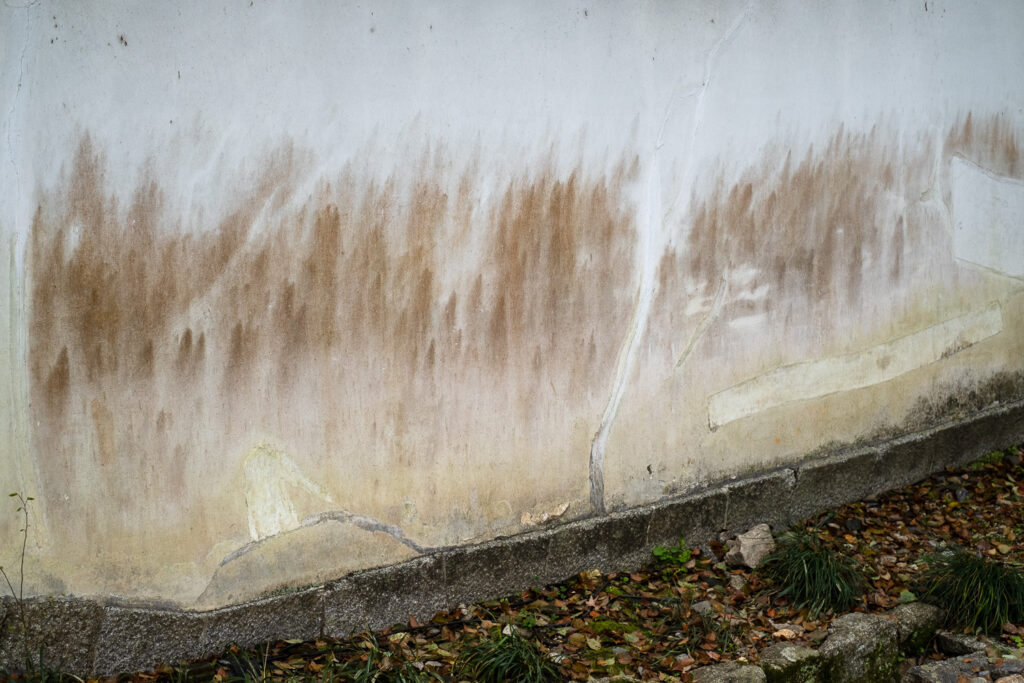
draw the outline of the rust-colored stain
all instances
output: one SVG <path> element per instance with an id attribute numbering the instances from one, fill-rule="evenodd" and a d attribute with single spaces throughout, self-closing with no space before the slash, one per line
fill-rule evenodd
<path id="1" fill-rule="evenodd" d="M 959 155 L 997 174 L 1024 180 L 1024 166 L 1021 162 L 1021 148 L 1018 142 L 1018 135 L 1011 123 L 1005 115 L 997 115 L 976 121 L 972 113 L 968 113 L 963 122 L 953 126 L 946 139 L 946 153 Z"/>
<path id="2" fill-rule="evenodd" d="M 461 450 L 474 425 L 489 424 L 494 442 L 517 421 L 538 424 L 550 418 L 536 394 L 553 390 L 571 402 L 583 392 L 593 397 L 556 418 L 558 430 L 575 415 L 596 419 L 625 325 L 633 309 L 633 211 L 623 192 L 637 171 L 634 159 L 607 175 L 587 175 L 581 168 L 560 177 L 549 167 L 507 178 L 491 208 L 479 208 L 472 167 L 451 183 L 451 164 L 424 162 L 413 177 L 374 182 L 349 167 L 337 178 L 323 180 L 307 200 L 292 197 L 302 160 L 289 147 L 272 156 L 239 202 L 213 223 L 187 227 L 171 211 L 158 179 L 144 179 L 124 207 L 106 180 L 103 153 L 85 136 L 61 185 L 41 195 L 30 244 L 32 411 L 44 487 L 53 492 L 66 486 L 67 472 L 90 472 L 105 494 L 91 503 L 134 518 L 140 527 L 218 511 L 190 508 L 204 495 L 201 472 L 215 472 L 223 458 L 237 458 L 258 434 L 270 434 L 337 475 L 363 500 L 345 503 L 371 514 L 401 502 L 375 492 L 395 486 L 382 474 L 390 468 L 410 468 Z M 51 495 L 54 514 L 68 513 L 64 532 L 70 537 L 88 532 L 72 501 Z M 83 428 L 92 430 L 97 453 L 95 463 L 81 450 Z M 585 482 L 585 454 L 581 454 L 577 475 Z M 256 227 L 260 214 L 275 216 Z M 428 432 L 434 441 L 415 440 Z"/>
<path id="3" fill-rule="evenodd" d="M 99 461 L 102 466 L 110 466 L 116 462 L 116 454 L 115 435 L 113 414 L 104 404 L 97 399 L 93 399 L 90 405 L 92 418 L 96 433 Z M 162 421 L 163 413 L 158 418 L 158 429 L 162 427 Z"/>
<path id="4" fill-rule="evenodd" d="M 1017 137 L 1003 115 L 978 118 L 969 114 L 951 127 L 943 148 L 936 151 L 932 137 L 922 135 L 903 150 L 890 144 L 892 133 L 879 126 L 866 133 L 850 133 L 840 127 L 823 149 L 809 147 L 801 154 L 792 150 L 780 157 L 769 153 L 761 164 L 746 171 L 738 182 L 721 181 L 707 197 L 695 197 L 684 241 L 665 253 L 660 263 L 652 329 L 678 330 L 693 326 L 680 311 L 697 286 L 697 295 L 713 298 L 715 283 L 736 269 L 754 268 L 749 282 L 731 283 L 718 323 L 756 314 L 772 319 L 778 338 L 763 340 L 766 347 L 787 348 L 781 337 L 796 326 L 806 326 L 811 344 L 796 357 L 814 353 L 813 338 L 858 315 L 877 318 L 870 305 L 871 295 L 883 282 L 895 298 L 902 287 L 933 286 L 934 269 L 922 273 L 919 263 L 948 263 L 954 269 L 951 241 L 935 208 L 924 203 L 930 190 L 944 187 L 945 178 L 933 178 L 935 156 L 962 155 L 1000 174 L 1021 177 Z M 710 337 L 718 345 L 729 337 L 719 324 Z M 765 296 L 751 295 L 762 286 Z M 952 277 L 949 270 L 940 280 Z"/>

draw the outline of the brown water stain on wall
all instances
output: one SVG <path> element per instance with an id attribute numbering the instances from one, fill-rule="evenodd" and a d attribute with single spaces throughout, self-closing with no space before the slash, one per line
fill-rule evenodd
<path id="1" fill-rule="evenodd" d="M 1001 114 L 976 120 L 973 113 L 968 113 L 963 119 L 951 128 L 946 139 L 946 154 L 962 156 L 996 174 L 1024 180 L 1024 166 L 1021 159 L 1021 148 L 1018 142 L 1018 134 L 1006 115 Z"/>
<path id="2" fill-rule="evenodd" d="M 304 159 L 288 146 L 272 156 L 219 220 L 186 228 L 184 216 L 175 215 L 157 177 L 141 181 L 124 208 L 105 177 L 103 153 L 85 136 L 61 185 L 42 194 L 30 245 L 31 283 L 30 364 L 35 447 L 47 491 L 63 490 L 77 477 L 104 490 L 96 520 L 130 518 L 130 525 L 172 525 L 184 515 L 202 519 L 205 480 L 219 461 L 234 462 L 259 434 L 272 434 L 324 466 L 350 475 L 354 494 L 387 510 L 400 503 L 381 471 L 446 461 L 472 428 L 494 442 L 527 424 L 564 429 L 564 417 L 551 418 L 537 397 L 542 388 L 567 396 L 602 393 L 632 304 L 634 229 L 625 187 L 637 173 L 634 159 L 605 176 L 578 169 L 559 176 L 550 165 L 507 177 L 493 206 L 480 205 L 472 167 L 459 171 L 441 154 L 431 156 L 407 176 L 376 182 L 350 164 L 335 178 L 322 178 L 308 200 L 292 197 Z M 66 514 L 68 539 L 101 532 L 76 513 L 87 501 L 50 495 L 53 514 Z M 196 534 L 215 541 L 227 522 L 196 523 Z M 599 412 L 586 401 L 566 412 L 586 418 Z M 532 442 L 497 451 L 529 453 Z M 412 438 L 426 430 L 434 436 L 427 444 Z M 580 454 L 579 479 L 585 481 L 585 454 Z M 95 462 L 82 444 L 94 442 Z"/>
<path id="3" fill-rule="evenodd" d="M 860 133 L 839 128 L 824 144 L 768 147 L 761 158 L 740 171 L 707 169 L 706 191 L 692 193 L 688 211 L 675 226 L 673 243 L 660 255 L 646 340 L 640 345 L 636 377 L 626 392 L 609 443 L 605 469 L 609 506 L 634 505 L 748 469 L 755 460 L 780 462 L 835 438 L 857 438 L 904 419 L 910 403 L 884 400 L 907 390 L 935 391 L 934 385 L 897 382 L 851 394 L 849 407 L 844 404 L 846 394 L 736 422 L 711 432 L 707 397 L 781 366 L 859 351 L 913 333 L 1004 298 L 1013 285 L 1002 278 L 961 264 L 954 252 L 948 172 L 954 155 L 962 156 L 997 174 L 1020 176 L 1020 132 L 1005 115 L 979 115 L 976 111 L 953 120 L 945 130 L 902 128 L 884 122 Z M 986 373 L 985 363 L 971 359 L 946 362 L 950 372 Z M 866 393 L 883 397 L 875 406 L 864 400 Z"/>
<path id="4" fill-rule="evenodd" d="M 962 155 L 997 173 L 1013 176 L 1021 174 L 1017 136 L 1004 115 L 977 117 L 970 114 L 949 129 L 944 148 L 937 150 L 930 137 L 923 134 L 901 148 L 898 133 L 880 125 L 865 133 L 849 133 L 841 127 L 823 148 L 769 154 L 760 164 L 747 170 L 738 182 L 720 180 L 708 196 L 694 198 L 690 223 L 680 231 L 686 238 L 663 254 L 659 269 L 653 329 L 678 330 L 696 325 L 682 310 L 693 296 L 713 299 L 715 284 L 740 268 L 754 268 L 754 274 L 746 282 L 730 282 L 719 324 L 745 316 L 764 315 L 772 320 L 762 331 L 776 335 L 763 340 L 766 346 L 794 350 L 796 359 L 816 352 L 814 338 L 825 336 L 842 321 L 877 320 L 877 297 L 870 294 L 887 287 L 894 315 L 912 286 L 934 286 L 935 266 L 947 262 L 946 281 L 953 277 L 952 245 L 942 218 L 925 200 L 930 189 L 942 180 L 933 177 L 937 154 L 946 168 L 952 154 Z M 712 343 L 719 344 L 730 335 L 720 324 L 711 331 Z M 785 336 L 801 326 L 804 331 L 785 342 Z M 751 296 L 760 287 L 766 288 L 766 296 Z M 805 350 L 796 342 L 803 335 Z"/>

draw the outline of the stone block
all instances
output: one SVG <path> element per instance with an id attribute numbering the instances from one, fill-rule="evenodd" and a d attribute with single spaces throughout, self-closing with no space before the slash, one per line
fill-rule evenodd
<path id="1" fill-rule="evenodd" d="M 676 545 L 682 536 L 690 548 L 702 546 L 716 538 L 719 532 L 725 528 L 728 503 L 728 493 L 723 489 L 713 489 L 660 504 L 652 509 L 651 518 L 647 533 L 647 545 L 649 549 L 657 545 Z"/>
<path id="2" fill-rule="evenodd" d="M 448 549 L 442 552 L 447 601 L 452 604 L 465 603 L 496 598 L 529 586 L 547 575 L 548 551 L 551 536 L 544 534 L 528 534 L 521 536 L 500 539 L 478 545 Z"/>
<path id="3" fill-rule="evenodd" d="M 976 652 L 985 652 L 986 648 L 986 643 L 970 635 L 945 631 L 938 631 L 935 635 L 936 644 L 939 650 L 946 655 L 953 656 L 967 655 Z"/>
<path id="4" fill-rule="evenodd" d="M 778 643 L 767 648 L 759 654 L 759 663 L 765 674 L 767 683 L 816 683 L 824 678 L 824 661 L 816 650 L 812 648 L 785 643 Z"/>
<path id="5" fill-rule="evenodd" d="M 95 602 L 70 598 L 39 598 L 24 601 L 24 622 L 21 607 L 14 601 L 7 602 L 7 612 L 0 635 L 0 669 L 11 671 L 24 671 L 27 655 L 33 666 L 46 669 L 75 672 L 89 672 L 92 668 L 96 645 L 104 609 Z M 27 623 L 27 633 L 23 625 Z"/>
<path id="6" fill-rule="evenodd" d="M 323 613 L 323 592 L 321 588 L 311 588 L 304 590 L 271 597 L 201 614 L 205 624 L 204 653 L 216 653 L 233 644 L 242 647 L 248 647 L 275 640 L 296 638 L 307 639 L 318 637 L 322 633 Z"/>
<path id="7" fill-rule="evenodd" d="M 396 565 L 354 573 L 330 584 L 324 591 L 324 634 L 333 637 L 346 637 L 352 633 L 368 629 L 378 629 L 407 621 L 410 615 L 425 621 L 438 611 L 449 606 L 449 597 L 445 581 L 445 566 L 443 556 L 439 553 L 421 557 Z"/>
<path id="8" fill-rule="evenodd" d="M 793 490 L 796 480 L 794 470 L 787 468 L 748 477 L 726 484 L 725 488 L 728 501 L 723 528 L 734 533 L 742 532 L 758 524 L 765 523 L 777 529 L 786 527 L 798 519 L 793 516 L 790 511 L 793 495 Z"/>
<path id="9" fill-rule="evenodd" d="M 727 662 L 720 664 L 698 668 L 693 671 L 693 683 L 765 683 L 766 679 L 765 672 L 758 666 L 733 662 Z"/>
<path id="10" fill-rule="evenodd" d="M 1024 660 L 1019 659 L 1001 658 L 990 660 L 990 672 L 993 677 L 1005 677 L 1020 676 L 1024 675 Z"/>
<path id="11" fill-rule="evenodd" d="M 190 612 L 154 610 L 114 606 L 105 607 L 96 649 L 93 673 L 102 676 L 113 676 L 119 674 L 153 669 L 162 664 L 174 665 L 183 659 L 182 653 L 190 653 L 193 657 L 204 651 L 206 644 L 206 626 L 203 615 Z"/>
<path id="12" fill-rule="evenodd" d="M 903 677 L 901 683 L 961 683 L 961 681 L 970 681 L 983 671 L 989 671 L 990 661 L 982 654 L 967 655 L 951 659 L 932 661 L 910 668 Z"/>
<path id="13" fill-rule="evenodd" d="M 931 641 L 942 622 L 944 614 L 941 608 L 922 602 L 911 602 L 913 603 L 899 605 L 891 610 L 888 614 L 896 620 L 898 640 L 903 651 L 909 654 L 917 654 L 923 651 Z"/>
<path id="14" fill-rule="evenodd" d="M 554 576 L 567 577 L 585 570 L 596 569 L 606 573 L 618 570 L 636 569 L 651 559 L 648 531 L 652 518 L 650 507 L 571 523 L 559 528 L 557 533 L 551 537 L 548 555 L 548 572 Z"/>
<path id="15" fill-rule="evenodd" d="M 877 449 L 868 447 L 842 451 L 824 457 L 807 460 L 796 467 L 796 478 L 788 511 L 796 520 L 809 517 L 824 509 L 838 507 L 890 488 L 884 474 L 879 471 L 879 453 Z"/>
<path id="16" fill-rule="evenodd" d="M 830 626 L 828 637 L 819 649 L 819 654 L 826 662 L 827 680 L 837 683 L 880 683 L 898 680 L 898 659 L 897 626 L 895 621 L 884 617 L 860 613 L 850 613 L 837 618 Z"/>

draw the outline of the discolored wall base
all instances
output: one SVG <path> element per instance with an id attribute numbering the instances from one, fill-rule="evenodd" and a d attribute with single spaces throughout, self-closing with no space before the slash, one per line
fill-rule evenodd
<path id="1" fill-rule="evenodd" d="M 441 549 L 403 563 L 355 573 L 325 584 L 210 611 L 171 610 L 135 605 L 62 598 L 26 600 L 33 650 L 42 642 L 50 662 L 63 662 L 65 670 L 79 674 L 110 675 L 215 654 L 232 644 L 250 646 L 270 640 L 345 635 L 366 628 L 380 628 L 407 620 L 410 615 L 423 619 L 451 605 L 485 599 L 560 580 L 591 567 L 606 572 L 638 567 L 649 559 L 652 547 L 685 537 L 690 545 L 704 545 L 722 530 L 739 531 L 764 521 L 778 528 L 819 511 L 911 483 L 946 467 L 963 465 L 986 453 L 1024 440 L 1024 400 L 995 405 L 915 433 L 808 455 L 798 464 L 723 481 L 652 505 L 633 508 L 471 546 Z M 0 604 L 0 667 L 18 669 L 23 642 L 16 624 L 18 605 L 9 599 Z"/>

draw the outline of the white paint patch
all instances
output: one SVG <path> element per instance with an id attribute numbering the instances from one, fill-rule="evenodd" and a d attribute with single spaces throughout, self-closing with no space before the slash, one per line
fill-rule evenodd
<path id="1" fill-rule="evenodd" d="M 333 503 L 330 495 L 322 486 L 309 480 L 285 453 L 262 441 L 250 450 L 243 463 L 245 500 L 248 510 L 249 529 L 252 539 L 256 541 L 299 527 L 300 523 L 287 486 L 301 488 L 329 503 Z"/>
<path id="2" fill-rule="evenodd" d="M 730 328 L 742 330 L 750 330 L 762 326 L 766 320 L 766 314 L 757 314 L 738 317 L 729 320 L 728 325 Z"/>
<path id="3" fill-rule="evenodd" d="M 559 518 L 564 515 L 570 506 L 570 502 L 566 502 L 549 509 L 544 509 L 525 512 L 521 515 L 520 521 L 523 526 L 536 526 Z"/>
<path id="4" fill-rule="evenodd" d="M 712 429 L 730 422 L 780 405 L 860 388 L 887 381 L 924 365 L 937 361 L 996 334 L 1004 328 L 999 303 L 993 303 L 984 309 L 961 316 L 901 338 L 858 352 L 839 357 L 805 362 L 781 367 L 709 397 L 709 422 Z"/>
<path id="5" fill-rule="evenodd" d="M 953 158 L 951 166 L 950 179 L 954 225 L 954 253 L 957 258 L 1017 278 L 1024 278 L 1024 182 L 994 175 L 984 169 L 960 158 Z"/>

